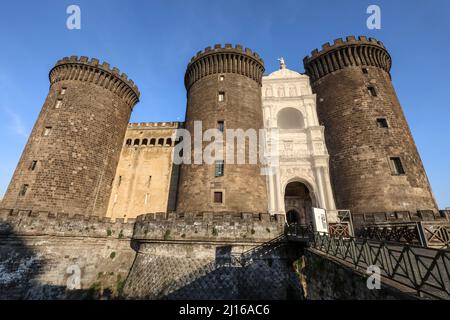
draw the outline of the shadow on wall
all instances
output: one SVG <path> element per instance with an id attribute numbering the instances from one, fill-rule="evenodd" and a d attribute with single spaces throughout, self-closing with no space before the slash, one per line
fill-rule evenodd
<path id="1" fill-rule="evenodd" d="M 298 248 L 288 245 L 283 238 L 278 238 L 240 254 L 233 253 L 233 246 L 218 246 L 215 250 L 215 258 L 181 257 L 162 256 L 144 253 L 137 259 L 127 280 L 125 291 L 126 298 L 137 299 L 190 300 L 220 300 L 224 299 L 233 300 L 300 300 L 304 298 L 303 290 L 294 270 L 292 257 L 298 256 Z"/>
<path id="2" fill-rule="evenodd" d="M 113 297 L 113 292 L 108 289 L 102 291 L 100 287 L 92 286 L 88 289 L 72 290 L 68 290 L 66 285 L 54 285 L 42 283 L 42 278 L 45 273 L 45 278 L 53 277 L 55 281 L 60 280 L 61 275 L 54 273 L 52 259 L 43 253 L 39 253 L 33 246 L 28 243 L 26 237 L 20 236 L 15 233 L 13 225 L 6 223 L 0 221 L 0 300 L 29 300 L 52 299 L 108 299 Z M 72 277 L 76 276 L 74 270 L 72 274 L 67 273 L 63 280 L 67 283 Z"/>

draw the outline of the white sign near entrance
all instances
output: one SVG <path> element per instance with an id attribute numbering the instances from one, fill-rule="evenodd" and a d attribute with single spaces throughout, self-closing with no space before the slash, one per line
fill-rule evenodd
<path id="1" fill-rule="evenodd" d="M 312 208 L 313 210 L 313 218 L 314 230 L 318 232 L 321 232 L 328 233 L 328 226 L 326 218 L 326 210 L 324 209 L 316 208 Z"/>

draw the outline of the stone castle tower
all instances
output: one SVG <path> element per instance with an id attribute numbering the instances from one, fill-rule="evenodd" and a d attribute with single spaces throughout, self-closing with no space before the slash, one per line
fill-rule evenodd
<path id="1" fill-rule="evenodd" d="M 244 49 L 239 45 L 233 47 L 228 44 L 223 47 L 216 45 L 212 48 L 207 48 L 193 57 L 187 68 L 185 79 L 185 84 L 187 91 L 187 109 L 185 126 L 194 138 L 194 121 L 202 121 L 202 131 L 209 129 L 253 129 L 258 130 L 263 128 L 263 120 L 261 94 L 261 83 L 264 70 L 263 60 L 249 49 Z M 260 174 L 260 164 L 249 164 L 247 147 L 246 156 L 246 164 L 223 165 L 219 163 L 211 164 L 187 164 L 181 165 L 177 212 L 203 211 L 267 212 L 267 200 L 266 177 Z M 195 152 L 192 148 L 192 160 Z M 210 143 L 203 143 L 203 148 Z"/>
<path id="2" fill-rule="evenodd" d="M 310 76 L 313 90 L 317 94 L 319 119 L 325 127 L 326 141 L 330 155 L 330 165 L 337 207 L 350 210 L 355 213 L 431 210 L 436 211 L 437 207 L 422 163 L 391 81 L 390 71 L 391 65 L 391 57 L 381 42 L 374 39 L 347 37 L 345 41 L 337 39 L 332 46 L 328 43 L 323 46 L 321 51 L 314 50 L 311 57 L 304 58 L 305 72 Z"/>
<path id="3" fill-rule="evenodd" d="M 6 208 L 76 214 L 105 216 L 112 185 L 124 137 L 133 107 L 139 100 L 139 92 L 135 84 L 116 68 L 111 69 L 107 63 L 100 64 L 96 59 L 71 57 L 60 60 L 50 72 L 49 77 L 51 86 L 45 102 L 25 148 L 3 201 L 2 206 Z"/>

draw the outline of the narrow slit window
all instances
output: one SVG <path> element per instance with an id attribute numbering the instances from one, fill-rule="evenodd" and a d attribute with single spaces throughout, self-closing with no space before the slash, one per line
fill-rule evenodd
<path id="1" fill-rule="evenodd" d="M 370 86 L 367 88 L 371 96 L 376 97 L 377 95 L 376 89 L 372 86 Z"/>
<path id="2" fill-rule="evenodd" d="M 392 172 L 394 175 L 401 175 L 405 174 L 405 172 L 401 159 L 398 157 L 391 157 L 390 160 L 391 164 Z"/>
<path id="3" fill-rule="evenodd" d="M 37 165 L 37 161 L 35 160 L 33 160 L 30 165 L 30 168 L 28 168 L 32 171 L 33 171 L 35 170 Z"/>
<path id="4" fill-rule="evenodd" d="M 58 99 L 55 106 L 55 109 L 57 109 L 61 108 L 62 104 L 62 99 Z"/>
<path id="5" fill-rule="evenodd" d="M 219 204 L 223 203 L 223 192 L 217 191 L 215 191 L 214 194 L 214 203 L 218 203 Z"/>
<path id="6" fill-rule="evenodd" d="M 49 136 L 52 130 L 52 127 L 45 127 L 43 135 L 45 136 Z"/>
<path id="7" fill-rule="evenodd" d="M 152 176 L 148 176 L 147 185 L 148 189 L 149 188 L 151 184 Z"/>
<path id="8" fill-rule="evenodd" d="M 22 197 L 25 196 L 29 187 L 29 185 L 28 184 L 24 184 L 24 186 L 23 184 L 20 190 L 19 195 L 20 196 Z"/>
<path id="9" fill-rule="evenodd" d="M 215 177 L 220 177 L 224 176 L 224 161 L 216 161 L 215 164 Z"/>
<path id="10" fill-rule="evenodd" d="M 377 121 L 377 126 L 380 128 L 387 128 L 389 127 L 386 118 L 378 118 Z"/>
<path id="11" fill-rule="evenodd" d="M 217 128 L 220 132 L 224 132 L 224 121 L 218 121 L 217 124 Z"/>
<path id="12" fill-rule="evenodd" d="M 218 101 L 220 102 L 224 102 L 225 100 L 225 92 L 219 92 L 218 97 Z"/>
<path id="13" fill-rule="evenodd" d="M 122 182 L 122 176 L 119 176 L 117 186 L 118 184 L 118 188 L 121 184 Z"/>

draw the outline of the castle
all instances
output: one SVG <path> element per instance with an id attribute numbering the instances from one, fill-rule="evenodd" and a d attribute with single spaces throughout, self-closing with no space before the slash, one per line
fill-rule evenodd
<path id="1" fill-rule="evenodd" d="M 338 210 L 350 210 L 354 223 L 394 220 L 436 219 L 440 214 L 419 155 L 391 81 L 391 57 L 382 43 L 372 38 L 349 37 L 325 45 L 304 59 L 305 75 L 289 69 L 281 58 L 280 69 L 265 76 L 264 62 L 258 54 L 239 45 L 215 45 L 197 53 L 188 64 L 185 76 L 187 95 L 186 118 L 184 122 L 146 123 L 129 123 L 131 112 L 139 100 L 139 89 L 125 74 L 95 59 L 71 57 L 59 60 L 49 74 L 50 89 L 2 203 L 2 216 L 14 225 L 22 215 L 27 223 L 16 230 L 34 235 L 33 218 L 42 219 L 77 217 L 81 222 L 77 227 L 88 238 L 95 231 L 83 232 L 98 220 L 127 225 L 116 229 L 126 239 L 138 239 L 141 243 L 140 253 L 147 251 L 164 257 L 177 256 L 182 244 L 156 249 L 148 241 L 203 241 L 206 234 L 216 236 L 219 229 L 210 226 L 215 221 L 224 221 L 222 241 L 249 242 L 245 246 L 271 239 L 282 231 L 284 221 L 306 224 L 314 223 L 313 208 L 325 209 L 327 223 L 339 223 Z M 194 135 L 196 121 L 201 121 L 204 131 L 214 128 L 222 132 L 229 129 L 278 131 L 277 137 L 268 137 L 267 146 L 277 145 L 279 164 L 269 166 L 272 174 L 262 175 L 262 163 L 229 164 L 220 160 L 210 164 L 174 163 L 176 147 L 181 141 L 178 130 L 183 128 Z M 164 263 L 143 257 L 135 261 L 130 274 L 141 282 L 149 268 L 164 277 Z M 161 297 L 154 287 L 139 286 L 128 283 L 130 296 Z M 73 236 L 74 229 L 58 222 L 52 222 L 42 229 L 63 230 Z M 187 156 L 195 157 L 195 150 Z"/>

